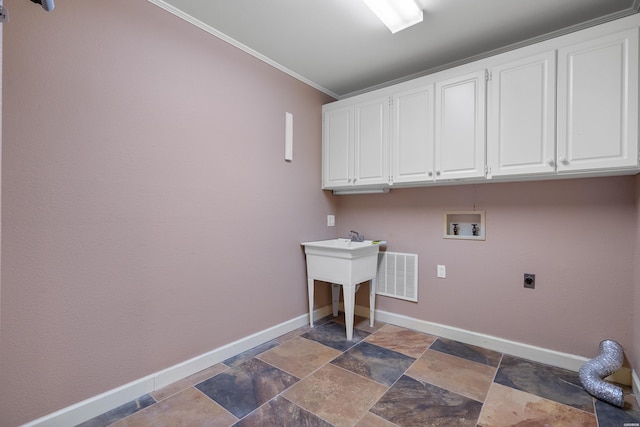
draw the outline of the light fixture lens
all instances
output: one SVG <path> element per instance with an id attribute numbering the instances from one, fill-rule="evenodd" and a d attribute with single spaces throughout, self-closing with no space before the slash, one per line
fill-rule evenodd
<path id="1" fill-rule="evenodd" d="M 389 29 L 392 34 L 423 21 L 423 12 L 416 4 L 414 0 L 362 0 Z"/>

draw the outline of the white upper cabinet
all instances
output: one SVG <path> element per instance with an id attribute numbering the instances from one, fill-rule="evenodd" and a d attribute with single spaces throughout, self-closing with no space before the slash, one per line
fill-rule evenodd
<path id="1" fill-rule="evenodd" d="M 488 112 L 487 147 L 487 178 L 518 175 L 551 174 L 555 173 L 555 131 L 555 84 L 556 50 L 517 60 L 491 68 L 490 97 Z"/>
<path id="2" fill-rule="evenodd" d="M 392 175 L 391 180 L 392 184 L 407 183 L 430 182 L 434 180 L 434 102 L 434 84 L 429 84 L 418 88 L 394 94 L 392 105 L 392 136 L 391 140 L 392 154 Z"/>
<path id="3" fill-rule="evenodd" d="M 482 70 L 471 74 L 455 77 L 436 83 L 435 163 L 436 180 L 451 180 L 467 178 L 483 177 L 485 173 L 486 77 L 486 71 Z"/>
<path id="4" fill-rule="evenodd" d="M 347 187 L 352 185 L 353 175 L 353 105 L 348 105 L 337 108 L 325 108 L 323 115 L 323 188 L 334 188 Z"/>
<path id="5" fill-rule="evenodd" d="M 353 104 L 326 105 L 323 109 L 323 188 L 335 189 L 348 188 L 355 186 L 380 185 L 389 183 L 389 96 L 383 96 Z"/>
<path id="6" fill-rule="evenodd" d="M 389 177 L 389 96 L 384 96 L 354 105 L 355 128 L 354 143 L 354 155 L 355 167 L 353 183 L 359 185 L 388 184 Z"/>
<path id="7" fill-rule="evenodd" d="M 558 49 L 558 135 L 557 172 L 590 171 L 638 166 L 638 28 L 629 30 Z"/>

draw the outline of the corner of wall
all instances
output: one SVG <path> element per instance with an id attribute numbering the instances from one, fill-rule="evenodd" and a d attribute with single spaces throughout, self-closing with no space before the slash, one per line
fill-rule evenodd
<path id="1" fill-rule="evenodd" d="M 632 370 L 632 392 L 635 398 L 637 403 L 640 404 L 640 380 L 638 377 L 637 372 L 636 370 Z"/>
<path id="2" fill-rule="evenodd" d="M 631 359 L 630 361 L 633 372 L 633 377 L 634 393 L 637 395 L 640 390 L 637 373 L 640 368 L 640 269 L 637 262 L 634 263 L 633 280 L 633 286 L 632 295 L 634 303 L 633 312 L 633 328 L 632 332 L 633 344 Z M 636 236 L 634 249 L 635 253 L 633 259 L 637 260 L 640 256 L 640 173 L 635 178 L 635 224 Z"/>

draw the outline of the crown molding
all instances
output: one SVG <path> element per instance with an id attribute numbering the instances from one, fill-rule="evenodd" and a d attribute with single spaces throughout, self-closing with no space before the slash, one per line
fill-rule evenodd
<path id="1" fill-rule="evenodd" d="M 151 3 L 180 18 L 208 33 L 222 40 L 254 57 L 308 85 L 338 100 L 338 95 L 293 71 L 266 56 L 243 44 L 233 38 L 186 13 L 178 9 L 162 0 L 147 0 Z"/>

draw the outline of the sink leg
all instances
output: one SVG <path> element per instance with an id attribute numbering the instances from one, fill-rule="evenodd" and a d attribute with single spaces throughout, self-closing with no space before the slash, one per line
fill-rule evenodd
<path id="1" fill-rule="evenodd" d="M 313 327 L 313 322 L 314 300 L 314 279 L 312 278 L 308 278 L 308 289 L 309 311 L 309 323 L 310 327 Z"/>
<path id="2" fill-rule="evenodd" d="M 349 341 L 353 338 L 354 311 L 355 297 L 355 286 L 343 286 L 344 305 L 345 313 L 346 336 Z"/>
<path id="3" fill-rule="evenodd" d="M 332 301 L 333 317 L 337 317 L 338 315 L 339 308 L 340 286 L 339 284 L 332 284 Z"/>
<path id="4" fill-rule="evenodd" d="M 375 321 L 374 316 L 375 310 L 375 306 L 376 284 L 376 278 L 372 278 L 370 282 L 370 318 L 369 316 L 370 322 L 369 321 L 370 327 L 374 327 L 374 323 Z"/>

